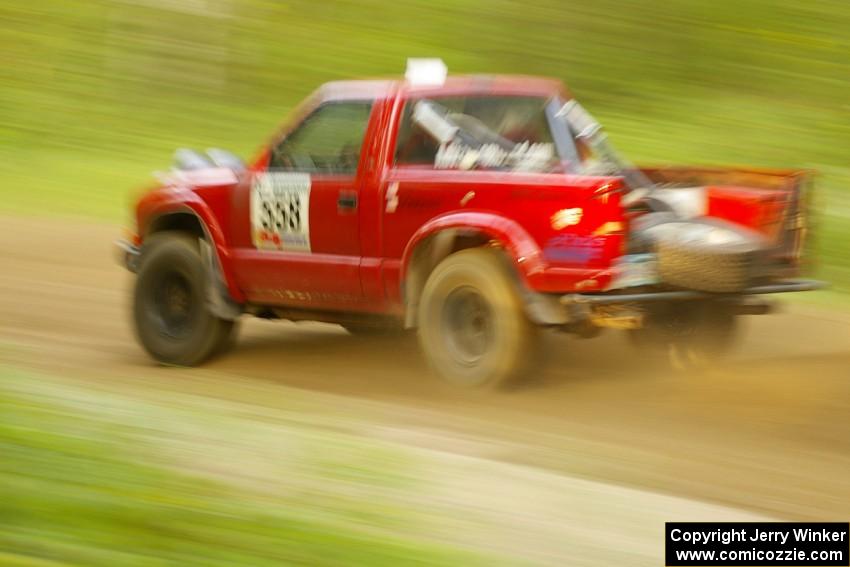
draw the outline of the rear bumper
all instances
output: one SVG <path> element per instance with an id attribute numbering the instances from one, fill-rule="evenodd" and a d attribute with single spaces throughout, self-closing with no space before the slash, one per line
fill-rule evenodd
<path id="1" fill-rule="evenodd" d="M 560 302 L 566 305 L 579 304 L 598 305 L 660 301 L 677 301 L 712 298 L 717 299 L 725 299 L 748 295 L 755 295 L 820 290 L 828 285 L 823 281 L 806 279 L 789 279 L 766 285 L 752 287 L 733 294 L 726 294 L 712 293 L 690 290 L 654 291 L 639 293 L 629 293 L 569 294 L 561 296 Z"/>
<path id="2" fill-rule="evenodd" d="M 138 270 L 140 256 L 141 252 L 140 247 L 124 239 L 120 239 L 114 242 L 116 257 L 118 262 L 130 271 L 134 273 Z"/>

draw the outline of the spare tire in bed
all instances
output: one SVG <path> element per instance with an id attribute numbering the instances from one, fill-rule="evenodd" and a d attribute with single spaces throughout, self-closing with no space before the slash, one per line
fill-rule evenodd
<path id="1" fill-rule="evenodd" d="M 646 229 L 647 234 L 655 243 L 659 276 L 663 282 L 673 286 L 707 292 L 730 293 L 738 292 L 750 286 L 757 275 L 766 255 L 767 243 L 762 235 L 745 227 L 724 220 L 712 218 L 699 218 L 685 221 L 666 222 Z"/>

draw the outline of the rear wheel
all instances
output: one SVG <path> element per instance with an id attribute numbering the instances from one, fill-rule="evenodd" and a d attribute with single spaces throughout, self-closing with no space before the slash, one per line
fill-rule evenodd
<path id="1" fill-rule="evenodd" d="M 232 342 L 234 322 L 217 317 L 210 312 L 206 304 L 208 279 L 200 253 L 197 238 L 183 233 L 164 232 L 150 236 L 145 243 L 134 290 L 133 311 L 136 334 L 141 344 L 152 357 L 165 364 L 188 366 L 199 364 L 214 354 L 224 351 Z"/>
<path id="2" fill-rule="evenodd" d="M 418 316 L 420 345 L 430 365 L 447 381 L 468 387 L 490 387 L 503 384 L 530 371 L 537 358 L 537 329 L 526 317 L 520 297 L 502 256 L 496 249 L 475 248 L 461 251 L 451 255 L 438 265 L 427 280 L 420 302 Z"/>
<path id="3" fill-rule="evenodd" d="M 632 343 L 653 358 L 663 360 L 676 370 L 697 370 L 706 368 L 720 359 L 729 352 L 734 344 L 738 331 L 738 323 L 736 315 L 725 305 L 712 301 L 690 301 L 653 304 L 649 308 L 642 328 L 629 331 Z"/>

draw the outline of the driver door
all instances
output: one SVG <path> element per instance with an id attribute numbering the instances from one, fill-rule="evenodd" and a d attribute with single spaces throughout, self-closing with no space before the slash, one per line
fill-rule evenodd
<path id="1" fill-rule="evenodd" d="M 268 167 L 255 173 L 243 189 L 243 214 L 249 214 L 250 240 L 246 247 L 236 251 L 240 283 L 250 302 L 291 305 L 319 308 L 354 308 L 363 298 L 359 272 L 360 254 L 358 203 L 361 183 L 360 166 L 361 150 L 372 107 L 371 102 L 345 100 L 322 103 L 284 138 L 272 147 Z"/>

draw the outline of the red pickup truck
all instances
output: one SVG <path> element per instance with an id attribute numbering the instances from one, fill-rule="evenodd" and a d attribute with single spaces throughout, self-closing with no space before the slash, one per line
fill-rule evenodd
<path id="1" fill-rule="evenodd" d="M 615 153 L 600 127 L 557 80 L 513 76 L 453 76 L 430 81 L 412 80 L 346 81 L 326 84 L 308 98 L 248 165 L 224 150 L 177 151 L 175 168 L 137 202 L 134 236 L 119 243 L 124 264 L 136 273 L 133 315 L 138 340 L 155 359 L 170 365 L 196 365 L 229 345 L 239 316 L 334 322 L 357 334 L 392 328 L 416 329 L 424 356 L 438 374 L 461 385 L 490 386 L 527 374 L 540 355 L 536 348 L 539 329 L 552 328 L 590 338 L 606 327 L 627 329 L 637 343 L 668 354 L 676 365 L 697 365 L 730 345 L 737 315 L 769 312 L 761 294 L 816 289 L 820 283 L 798 278 L 807 225 L 805 208 L 808 172 L 700 167 L 637 168 Z"/>

